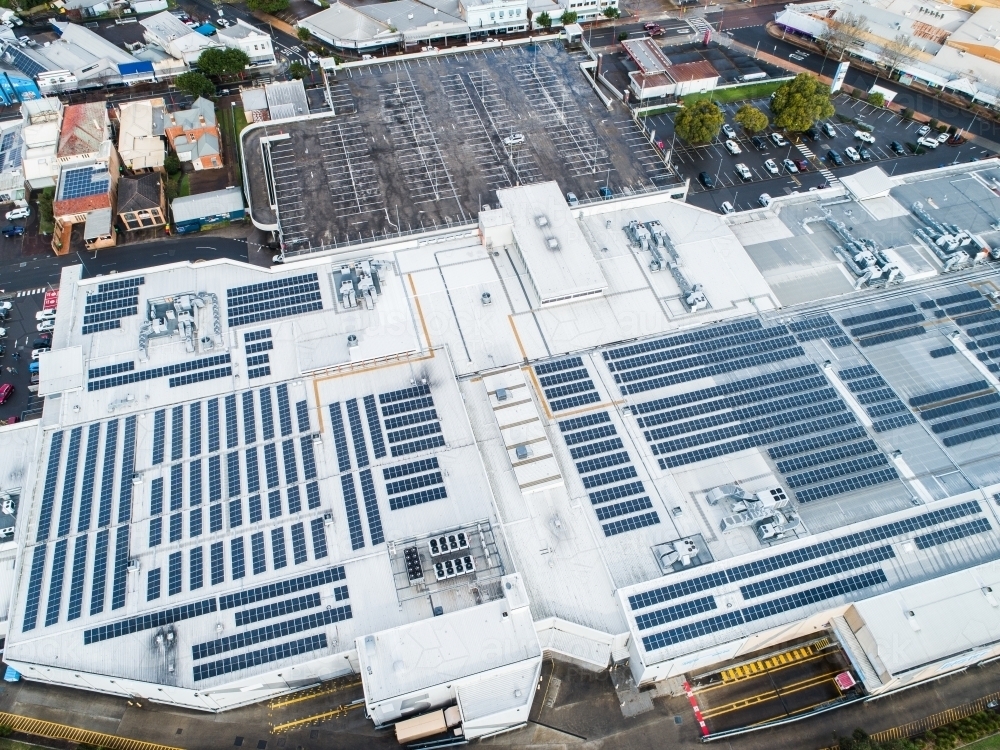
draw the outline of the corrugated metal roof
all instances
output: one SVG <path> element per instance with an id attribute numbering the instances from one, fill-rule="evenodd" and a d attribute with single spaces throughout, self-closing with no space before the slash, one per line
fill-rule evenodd
<path id="1" fill-rule="evenodd" d="M 171 209 L 175 222 L 184 222 L 202 218 L 226 214 L 246 208 L 241 189 L 234 187 L 195 195 L 176 198 L 171 204 Z"/>

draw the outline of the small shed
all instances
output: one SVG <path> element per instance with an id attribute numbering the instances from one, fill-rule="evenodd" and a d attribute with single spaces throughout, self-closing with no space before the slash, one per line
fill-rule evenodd
<path id="1" fill-rule="evenodd" d="M 245 205 L 241 189 L 237 187 L 229 187 L 224 189 L 200 194 L 176 198 L 172 201 L 171 206 L 175 232 L 186 233 L 202 231 L 226 225 L 235 220 L 242 220 L 245 214 Z"/>

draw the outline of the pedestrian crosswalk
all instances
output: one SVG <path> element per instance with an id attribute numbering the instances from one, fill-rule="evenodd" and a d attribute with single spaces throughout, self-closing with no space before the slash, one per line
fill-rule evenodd
<path id="1" fill-rule="evenodd" d="M 799 143 L 796 148 L 814 165 L 819 165 L 816 170 L 825 177 L 828 185 L 832 186 L 840 182 L 828 168 L 826 168 L 822 160 L 817 157 L 804 143 Z"/>
<path id="2" fill-rule="evenodd" d="M 46 286 L 41 288 L 32 289 L 26 290 L 22 290 L 12 294 L 13 296 L 18 297 L 28 296 L 37 294 L 41 294 L 47 291 Z"/>
<path id="3" fill-rule="evenodd" d="M 709 31 L 713 28 L 701 17 L 692 17 L 687 19 L 689 24 L 694 30 L 695 32 L 702 33 Z"/>

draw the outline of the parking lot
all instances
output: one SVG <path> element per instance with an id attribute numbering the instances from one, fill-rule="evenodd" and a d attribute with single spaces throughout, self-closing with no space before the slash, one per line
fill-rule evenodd
<path id="1" fill-rule="evenodd" d="M 274 220 L 267 197 L 259 142 L 262 136 L 289 135 L 270 146 L 278 214 L 287 247 L 292 250 L 375 239 L 407 231 L 449 226 L 473 221 L 483 205 L 495 204 L 497 188 L 555 179 L 565 192 L 574 192 L 581 202 L 598 199 L 605 186 L 615 195 L 656 190 L 678 182 L 620 104 L 609 112 L 593 92 L 578 66 L 586 57 L 554 44 L 497 47 L 402 61 L 388 61 L 342 71 L 331 83 L 334 113 L 328 118 L 266 126 L 243 137 L 255 217 Z"/>
<path id="2" fill-rule="evenodd" d="M 681 174 L 692 181 L 688 201 L 703 208 L 720 211 L 723 202 L 729 201 L 737 211 L 759 207 L 758 198 L 764 192 L 773 197 L 805 191 L 832 181 L 839 175 L 851 174 L 879 163 L 888 174 L 913 172 L 990 155 L 983 148 L 970 143 L 954 147 L 943 145 L 936 149 L 914 153 L 920 123 L 904 119 L 887 109 L 877 108 L 841 93 L 834 98 L 836 114 L 828 121 L 838 134 L 833 138 L 824 135 L 815 142 L 803 135 L 800 142 L 779 148 L 769 138 L 772 129 L 760 134 L 766 141 L 764 148 L 758 150 L 734 120 L 735 113 L 745 102 L 721 104 L 727 123 L 734 126 L 741 151 L 740 155 L 731 155 L 724 146 L 726 137 L 723 133 L 710 145 L 691 147 L 673 137 L 673 113 L 647 118 L 647 128 L 656 128 L 656 138 L 674 149 L 672 160 Z M 862 144 L 853 136 L 858 127 L 851 120 L 860 120 L 871 125 L 876 142 L 867 146 L 872 161 L 852 162 L 845 152 L 848 145 L 858 149 Z M 807 172 L 790 173 L 783 163 L 784 159 L 805 160 L 808 164 Z M 708 172 L 717 186 L 709 191 L 698 179 L 700 172 Z M 836 166 L 826 157 L 831 148 L 843 157 L 844 166 Z M 746 164 L 752 177 L 745 181 L 736 172 L 737 163 Z M 772 117 L 768 100 L 755 100 L 750 103 Z M 895 154 L 888 145 L 895 140 L 904 146 L 904 155 Z M 777 173 L 768 170 L 764 164 L 773 159 Z"/>
<path id="3" fill-rule="evenodd" d="M 30 290 L 34 293 L 19 293 L 22 295 L 3 295 L 12 305 L 9 319 L 0 322 L 0 326 L 6 330 L 6 336 L 0 339 L 0 345 L 5 349 L 0 359 L 0 384 L 9 383 L 14 386 L 14 393 L 6 402 L 0 405 L 0 423 L 13 417 L 22 418 L 27 411 L 36 411 L 41 402 L 29 390 L 32 344 L 37 338 L 35 314 L 42 309 L 44 295 L 42 290 Z"/>

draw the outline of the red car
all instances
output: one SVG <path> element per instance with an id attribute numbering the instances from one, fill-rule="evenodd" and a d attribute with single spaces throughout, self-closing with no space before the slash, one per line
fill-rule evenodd
<path id="1" fill-rule="evenodd" d="M 656 27 L 656 28 L 648 30 L 649 37 L 659 37 L 664 35 L 665 31 L 660 27 Z"/>
<path id="2" fill-rule="evenodd" d="M 792 160 L 800 172 L 804 172 L 808 171 L 808 162 L 802 159 L 796 159 Z"/>
<path id="3" fill-rule="evenodd" d="M 3 383 L 5 384 L 0 385 L 0 404 L 5 403 L 14 392 L 14 386 L 8 383 Z"/>
<path id="4" fill-rule="evenodd" d="M 655 28 L 659 28 L 659 24 L 655 22 L 648 22 L 646 23 L 645 23 L 643 28 L 647 31 L 651 30 Z"/>

